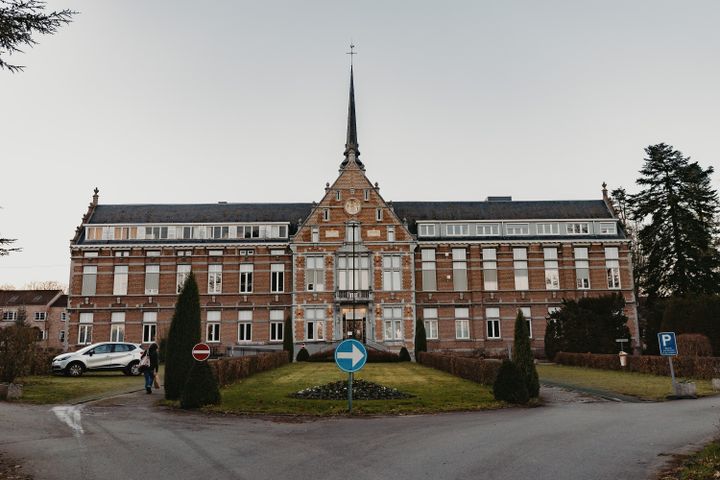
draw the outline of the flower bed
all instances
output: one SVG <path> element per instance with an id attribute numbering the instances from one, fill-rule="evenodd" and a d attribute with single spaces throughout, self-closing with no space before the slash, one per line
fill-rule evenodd
<path id="1" fill-rule="evenodd" d="M 412 398 L 412 395 L 402 392 L 394 388 L 388 387 L 364 380 L 353 380 L 352 397 L 356 400 L 383 400 Z M 291 398 L 308 399 L 333 400 L 345 400 L 348 396 L 348 381 L 338 381 L 328 384 L 307 388 L 289 395 Z"/>
<path id="2" fill-rule="evenodd" d="M 664 376 L 670 374 L 668 361 L 666 357 L 658 356 L 627 356 L 627 367 L 621 367 L 618 356 L 613 354 L 572 353 L 566 352 L 557 352 L 554 361 L 558 364 L 610 370 L 619 370 Z M 672 358 L 676 376 L 707 380 L 720 377 L 720 357 L 701 357 L 677 356 Z"/>

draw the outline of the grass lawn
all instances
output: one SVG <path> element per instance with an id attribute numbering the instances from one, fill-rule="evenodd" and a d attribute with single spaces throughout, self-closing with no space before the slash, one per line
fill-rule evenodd
<path id="1" fill-rule="evenodd" d="M 416 396 L 410 399 L 390 400 L 353 400 L 353 413 L 370 414 L 426 413 L 500 408 L 504 404 L 493 399 L 491 388 L 452 376 L 446 373 L 409 362 L 397 363 L 378 363 L 368 364 L 354 377 L 397 389 Z M 290 399 L 289 394 L 309 387 L 341 380 L 347 381 L 348 374 L 339 370 L 334 363 L 302 363 L 290 364 L 277 369 L 252 376 L 222 390 L 222 405 L 209 408 L 214 411 L 263 414 L 334 415 L 347 412 L 347 401 Z"/>
<path id="2" fill-rule="evenodd" d="M 662 474 L 659 480 L 700 480 L 720 478 L 720 441 L 714 441 L 709 444 L 699 452 L 686 458 L 680 466 Z"/>
<path id="3" fill-rule="evenodd" d="M 93 372 L 84 374 L 80 377 L 68 377 L 55 375 L 23 377 L 16 383 L 23 383 L 23 397 L 18 401 L 23 403 L 42 404 L 71 403 L 97 397 L 123 393 L 144 388 L 144 376 L 127 376 L 119 372 Z M 160 375 L 165 370 L 161 364 Z"/>
<path id="4" fill-rule="evenodd" d="M 666 396 L 672 394 L 672 387 L 670 377 L 628 372 L 594 369 L 580 367 L 557 365 L 547 365 L 541 364 L 536 366 L 541 381 L 545 380 L 560 383 L 608 391 L 636 397 L 647 400 L 664 400 Z M 698 396 L 704 396 L 714 394 L 710 381 L 704 380 L 695 380 Z"/>

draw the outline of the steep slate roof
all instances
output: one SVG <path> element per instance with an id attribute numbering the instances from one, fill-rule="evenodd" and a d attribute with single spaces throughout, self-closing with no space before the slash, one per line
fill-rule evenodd
<path id="1" fill-rule="evenodd" d="M 50 306 L 52 307 L 56 307 L 67 308 L 68 304 L 68 295 L 62 295 Z"/>
<path id="2" fill-rule="evenodd" d="M 16 306 L 39 305 L 46 305 L 54 299 L 62 291 L 58 290 L 0 290 L 0 306 Z"/>

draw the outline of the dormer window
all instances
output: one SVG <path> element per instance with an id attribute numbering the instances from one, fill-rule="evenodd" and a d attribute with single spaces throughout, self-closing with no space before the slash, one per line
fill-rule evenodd
<path id="1" fill-rule="evenodd" d="M 580 235 L 589 233 L 589 223 L 566 223 L 566 230 L 567 234 L 572 235 Z"/>

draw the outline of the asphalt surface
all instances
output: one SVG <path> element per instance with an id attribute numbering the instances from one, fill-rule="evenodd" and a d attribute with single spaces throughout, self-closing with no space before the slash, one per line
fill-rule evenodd
<path id="1" fill-rule="evenodd" d="M 211 480 L 216 479 L 531 479 L 645 479 L 669 458 L 664 455 L 699 446 L 719 432 L 720 397 L 659 403 L 629 403 L 608 401 L 546 388 L 542 389 L 549 405 L 537 408 L 421 416 L 328 419 L 305 421 L 289 418 L 263 419 L 178 412 L 152 405 L 160 396 L 137 393 L 83 405 L 47 407 L 0 403 L 0 450 L 23 462 L 23 469 L 37 480 L 56 479 L 130 480 L 135 479 Z"/>

